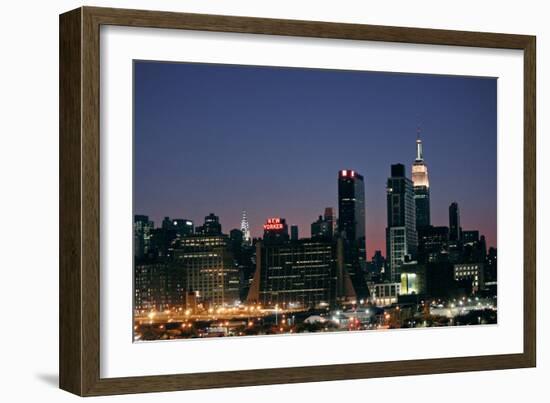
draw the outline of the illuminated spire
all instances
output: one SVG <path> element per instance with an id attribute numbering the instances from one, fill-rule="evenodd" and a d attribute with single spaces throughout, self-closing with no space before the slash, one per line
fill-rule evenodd
<path id="1" fill-rule="evenodd" d="M 422 141 L 420 138 L 420 128 L 417 128 L 416 150 L 417 151 L 416 160 L 417 161 L 423 161 L 423 154 L 422 145 Z"/>
<path id="2" fill-rule="evenodd" d="M 250 229 L 247 217 L 246 211 L 244 209 L 242 212 L 241 227 L 241 231 L 243 234 L 243 238 L 244 242 L 249 243 L 251 242 L 251 238 Z"/>

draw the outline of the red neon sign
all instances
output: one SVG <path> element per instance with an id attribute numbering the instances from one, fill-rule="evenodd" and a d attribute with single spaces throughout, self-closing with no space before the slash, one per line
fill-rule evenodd
<path id="1" fill-rule="evenodd" d="M 275 217 L 277 218 L 268 218 L 266 224 L 263 225 L 264 230 L 279 230 L 283 229 L 283 225 L 281 221 L 281 218 Z"/>

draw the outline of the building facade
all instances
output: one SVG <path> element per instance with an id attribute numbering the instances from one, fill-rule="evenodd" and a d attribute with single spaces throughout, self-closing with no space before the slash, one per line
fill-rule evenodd
<path id="1" fill-rule="evenodd" d="M 478 292 L 484 288 L 484 267 L 483 263 L 465 263 L 461 264 L 454 264 L 454 277 L 455 281 L 467 281 L 471 283 L 471 290 L 474 294 Z"/>
<path id="2" fill-rule="evenodd" d="M 175 276 L 170 263 L 162 260 L 153 260 L 146 262 L 140 262 L 135 264 L 134 269 L 134 309 L 141 312 L 148 311 L 161 311 L 179 306 L 183 303 L 184 293 L 183 285 L 182 281 Z"/>
<path id="3" fill-rule="evenodd" d="M 239 274 L 230 245 L 228 237 L 224 235 L 203 235 L 197 234 L 180 239 L 178 247 L 174 249 L 174 265 L 185 285 L 185 291 L 194 293 L 198 301 L 206 306 L 215 307 L 230 305 L 239 300 Z"/>
<path id="4" fill-rule="evenodd" d="M 401 290 L 401 282 L 389 282 L 385 283 L 373 284 L 369 285 L 370 296 L 369 298 L 372 304 L 379 307 L 388 306 L 397 303 Z"/>
<path id="5" fill-rule="evenodd" d="M 395 164 L 391 166 L 391 176 L 387 182 L 387 217 L 386 240 L 387 251 L 386 256 L 390 281 L 399 281 L 399 268 L 405 262 L 407 258 L 412 258 L 416 255 L 418 241 L 416 227 L 416 211 L 414 198 L 413 185 L 412 181 L 405 176 L 405 167 L 401 164 Z"/>
<path id="6" fill-rule="evenodd" d="M 147 256 L 151 248 L 151 239 L 152 233 L 154 229 L 154 222 L 149 220 L 149 217 L 144 215 L 134 215 L 134 223 L 133 227 L 134 231 L 134 239 L 133 237 L 134 245 L 134 258 L 139 260 Z"/>
<path id="7" fill-rule="evenodd" d="M 254 303 L 259 303 L 267 307 L 273 307 L 277 305 L 281 307 L 296 306 L 311 308 L 327 305 L 334 305 L 338 302 L 357 298 L 352 283 L 344 265 L 343 240 L 314 239 L 286 240 L 279 237 L 281 229 L 277 224 L 281 224 L 282 219 L 269 218 L 264 229 L 264 240 L 256 242 L 256 269 L 247 300 Z"/>
<path id="8" fill-rule="evenodd" d="M 301 240 L 301 241 L 271 244 L 258 242 L 256 255 L 257 267 L 257 276 L 253 281 L 257 282 L 258 291 L 256 295 L 250 295 L 249 299 L 253 300 L 267 307 L 282 306 L 289 306 L 316 307 L 323 303 L 330 304 L 336 300 L 336 257 L 335 250 L 331 242 Z"/>

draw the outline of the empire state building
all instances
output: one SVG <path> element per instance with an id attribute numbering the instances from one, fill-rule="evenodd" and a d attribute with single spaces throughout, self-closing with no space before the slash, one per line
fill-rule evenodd
<path id="1" fill-rule="evenodd" d="M 412 166 L 412 178 L 413 184 L 416 215 L 416 229 L 431 225 L 430 214 L 430 195 L 428 174 L 428 170 L 423 158 L 423 147 L 418 130 L 417 134 L 416 145 L 416 158 Z"/>

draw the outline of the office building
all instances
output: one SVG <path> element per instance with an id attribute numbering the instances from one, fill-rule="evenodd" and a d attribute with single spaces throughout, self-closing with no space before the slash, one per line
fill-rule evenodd
<path id="1" fill-rule="evenodd" d="M 214 307 L 234 304 L 239 298 L 239 274 L 227 235 L 208 235 L 196 234 L 179 239 L 179 246 L 174 249 L 174 266 L 185 285 L 185 291 L 195 293 L 197 300 L 205 306 Z"/>
<path id="2" fill-rule="evenodd" d="M 370 295 L 369 299 L 372 304 L 378 307 L 382 307 L 391 305 L 397 303 L 398 297 L 401 291 L 401 282 L 392 282 L 390 283 L 381 283 L 373 284 L 369 285 L 369 289 Z"/>
<path id="3" fill-rule="evenodd" d="M 346 269 L 351 277 L 358 298 L 366 298 L 368 294 L 365 277 L 366 265 L 366 246 L 365 229 L 366 225 L 365 210 L 365 188 L 363 176 L 353 170 L 348 169 L 339 171 L 338 178 L 338 235 L 344 239 L 344 258 Z"/>
<path id="4" fill-rule="evenodd" d="M 298 306 L 311 308 L 325 305 L 330 305 L 356 298 L 356 294 L 349 276 L 344 265 L 343 240 L 305 239 L 290 241 L 287 236 L 281 236 L 284 232 L 284 219 L 278 218 L 269 218 L 264 226 L 264 240 L 256 242 L 256 269 L 247 300 L 254 303 L 259 303 L 265 306 Z"/>
<path id="5" fill-rule="evenodd" d="M 169 263 L 162 260 L 151 259 L 147 262 L 139 262 L 134 265 L 134 309 L 137 311 L 162 311 L 182 304 L 183 300 L 183 291 L 182 282 L 174 275 Z"/>
<path id="6" fill-rule="evenodd" d="M 339 232 L 346 239 L 356 241 L 363 251 L 365 250 L 365 218 L 365 190 L 363 176 L 352 170 L 340 170 L 338 180 L 338 201 L 339 215 L 338 228 Z"/>
<path id="7" fill-rule="evenodd" d="M 256 242 L 256 270 L 247 300 L 252 303 L 258 303 L 267 307 L 294 307 L 313 308 L 325 306 L 333 306 L 338 302 L 349 300 L 355 300 L 356 296 L 354 292 L 351 280 L 345 271 L 341 254 L 339 259 L 337 242 L 306 239 L 302 239 L 298 241 L 272 243 Z"/>

